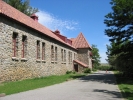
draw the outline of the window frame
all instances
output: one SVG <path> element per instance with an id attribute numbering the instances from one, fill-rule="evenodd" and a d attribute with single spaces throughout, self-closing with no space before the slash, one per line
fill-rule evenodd
<path id="1" fill-rule="evenodd" d="M 55 61 L 58 61 L 57 54 L 57 50 L 58 50 L 56 46 L 55 49 Z"/>
<path id="2" fill-rule="evenodd" d="M 42 60 L 45 60 L 45 44 L 46 43 L 42 42 Z"/>
<path id="3" fill-rule="evenodd" d="M 22 58 L 26 58 L 27 50 L 27 36 L 23 35 L 22 38 Z"/>
<path id="4" fill-rule="evenodd" d="M 36 43 L 37 43 L 37 59 L 40 59 L 40 41 L 38 39 Z"/>
<path id="5" fill-rule="evenodd" d="M 63 60 L 63 51 L 65 50 L 61 49 L 61 60 L 63 63 L 64 58 Z"/>
<path id="6" fill-rule="evenodd" d="M 12 39 L 12 50 L 13 54 L 12 52 L 13 55 L 11 56 L 16 57 L 18 56 L 18 42 L 19 44 L 18 39 L 18 33 L 13 32 Z"/>
<path id="7" fill-rule="evenodd" d="M 54 47 L 55 46 L 51 45 L 51 61 L 54 61 Z"/>

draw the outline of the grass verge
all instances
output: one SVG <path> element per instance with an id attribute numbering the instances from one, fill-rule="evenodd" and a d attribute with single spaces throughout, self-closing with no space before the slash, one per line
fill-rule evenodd
<path id="1" fill-rule="evenodd" d="M 125 77 L 122 77 L 117 71 L 113 72 L 115 73 L 117 83 L 120 90 L 123 96 L 126 100 L 133 100 L 133 79 Z"/>
<path id="2" fill-rule="evenodd" d="M 68 80 L 77 78 L 85 76 L 87 74 L 64 74 L 66 75 L 55 76 L 51 76 L 39 78 L 30 79 L 19 81 L 13 82 L 9 82 L 0 84 L 0 93 L 6 93 L 4 94 L 8 95 L 21 92 L 35 89 L 48 86 L 56 84 L 61 83 Z"/>

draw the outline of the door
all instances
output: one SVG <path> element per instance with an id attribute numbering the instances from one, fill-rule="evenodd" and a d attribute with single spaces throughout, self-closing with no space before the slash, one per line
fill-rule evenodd
<path id="1" fill-rule="evenodd" d="M 74 69 L 77 73 L 78 71 L 78 64 L 74 64 Z"/>

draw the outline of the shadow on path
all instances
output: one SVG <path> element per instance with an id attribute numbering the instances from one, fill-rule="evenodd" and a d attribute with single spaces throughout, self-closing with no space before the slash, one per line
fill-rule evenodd
<path id="1" fill-rule="evenodd" d="M 114 98 L 122 98 L 121 93 L 117 91 L 112 91 L 101 89 L 94 89 L 93 92 L 101 92 L 105 94 L 106 96 L 106 94 L 109 95 L 110 95 Z"/>
<path id="2" fill-rule="evenodd" d="M 116 82 L 114 75 L 110 73 L 95 73 L 91 75 L 89 75 L 81 78 L 79 79 L 84 81 L 82 82 L 89 82 L 87 81 L 97 82 L 109 84 L 114 84 L 115 86 Z"/>
<path id="3" fill-rule="evenodd" d="M 99 96 L 99 92 L 100 93 L 105 96 L 107 96 L 107 95 L 112 97 L 113 98 L 117 100 L 118 99 L 119 100 L 123 98 L 120 91 L 119 91 L 117 87 L 115 87 L 116 83 L 116 80 L 114 74 L 111 72 L 105 73 L 107 72 L 102 71 L 100 72 L 94 73 L 90 75 L 80 78 L 79 80 L 82 80 L 82 82 L 98 82 L 99 86 L 98 88 L 94 88 L 92 92 L 98 93 Z M 101 85 L 101 83 L 104 83 L 107 85 L 105 88 L 104 85 L 105 84 Z M 108 97 L 108 100 L 113 100 L 111 98 L 109 99 Z M 104 88 L 99 88 L 101 86 Z M 113 89 L 112 87 L 113 85 Z"/>

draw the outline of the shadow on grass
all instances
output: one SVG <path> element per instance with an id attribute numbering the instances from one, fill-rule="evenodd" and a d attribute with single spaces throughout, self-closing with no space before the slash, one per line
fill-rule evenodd
<path id="1" fill-rule="evenodd" d="M 133 80 L 129 78 L 123 77 L 118 74 L 116 74 L 116 76 L 117 84 L 118 84 L 122 94 L 124 98 L 128 99 L 129 100 L 133 100 Z"/>
<path id="2" fill-rule="evenodd" d="M 133 85 L 133 79 L 127 77 L 123 77 L 116 75 L 115 74 L 116 78 L 118 84 L 122 84 L 125 83 L 123 84 Z"/>
<path id="3" fill-rule="evenodd" d="M 76 79 L 79 78 L 87 76 L 85 75 L 70 75 L 70 78 Z"/>
<path id="4" fill-rule="evenodd" d="M 129 92 L 122 92 L 123 97 L 129 100 L 133 100 L 133 93 Z"/>

